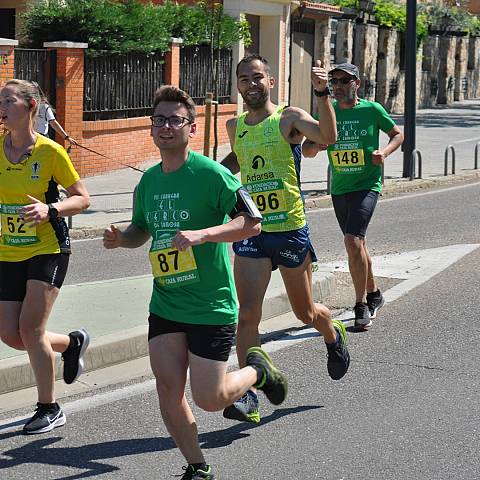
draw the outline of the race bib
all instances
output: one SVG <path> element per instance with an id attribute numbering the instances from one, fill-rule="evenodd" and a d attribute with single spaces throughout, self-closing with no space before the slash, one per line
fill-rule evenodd
<path id="1" fill-rule="evenodd" d="M 200 279 L 194 254 L 192 246 L 185 251 L 181 251 L 171 246 L 171 238 L 164 240 L 156 241 L 154 246 L 155 248 L 150 251 L 149 256 L 150 262 L 152 266 L 152 273 L 157 282 L 163 286 L 176 287 L 199 282 Z"/>
<path id="2" fill-rule="evenodd" d="M 13 246 L 22 246 L 34 244 L 39 241 L 36 230 L 36 226 L 27 226 L 21 216 L 20 211 L 23 205 L 2 205 L 0 210 L 1 214 L 1 228 L 0 233 L 3 240 L 3 244 Z"/>
<path id="3" fill-rule="evenodd" d="M 365 166 L 364 153 L 363 149 L 352 149 L 336 150 L 331 152 L 330 156 L 333 166 L 338 173 L 356 173 L 363 170 L 364 166 Z"/>
<path id="4" fill-rule="evenodd" d="M 268 224 L 285 222 L 288 218 L 284 186 L 282 180 L 270 180 L 272 181 L 256 182 L 245 185 L 246 189 L 257 206 L 264 219 L 262 224 Z"/>

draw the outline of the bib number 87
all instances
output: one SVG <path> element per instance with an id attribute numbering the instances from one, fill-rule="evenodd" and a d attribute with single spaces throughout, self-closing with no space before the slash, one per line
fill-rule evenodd
<path id="1" fill-rule="evenodd" d="M 260 212 L 263 212 L 268 209 L 270 210 L 274 210 L 278 209 L 279 205 L 278 194 L 276 193 L 272 193 L 268 194 L 260 194 L 256 195 L 255 200 L 257 205 Z"/>
<path id="2" fill-rule="evenodd" d="M 159 263 L 160 268 L 163 273 L 168 273 L 171 267 L 171 263 L 173 260 L 173 270 L 178 271 L 178 260 L 179 250 L 169 250 L 166 255 L 163 253 L 159 253 L 157 256 Z M 172 259 L 167 257 L 174 257 Z"/>

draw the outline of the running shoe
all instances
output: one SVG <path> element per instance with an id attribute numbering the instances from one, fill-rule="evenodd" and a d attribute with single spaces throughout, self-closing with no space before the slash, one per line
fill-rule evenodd
<path id="1" fill-rule="evenodd" d="M 369 308 L 367 304 L 359 302 L 355 304 L 354 309 L 355 318 L 354 327 L 357 329 L 363 329 L 367 328 L 372 325 L 371 317 Z"/>
<path id="2" fill-rule="evenodd" d="M 66 422 L 66 418 L 61 408 L 57 403 L 47 404 L 37 403 L 35 414 L 32 417 L 23 427 L 23 432 L 27 434 L 38 434 L 50 431 L 57 427 L 63 426 Z"/>
<path id="3" fill-rule="evenodd" d="M 212 472 L 211 466 L 208 465 L 206 470 L 200 469 L 196 469 L 191 465 L 186 466 L 188 467 L 183 467 L 183 469 L 186 472 L 182 475 L 180 480 L 215 480 L 215 477 Z"/>
<path id="4" fill-rule="evenodd" d="M 274 365 L 269 355 L 259 347 L 255 346 L 248 349 L 247 354 L 246 365 L 251 366 L 260 367 L 263 372 L 263 378 L 253 387 L 262 390 L 272 404 L 277 405 L 281 404 L 285 400 L 288 389 L 288 383 L 286 378 Z"/>
<path id="5" fill-rule="evenodd" d="M 75 382 L 83 372 L 84 366 L 84 361 L 83 356 L 89 344 L 90 337 L 87 331 L 83 329 L 69 333 L 69 335 L 71 342 L 66 351 L 61 355 L 64 362 L 64 380 L 66 384 L 71 384 Z"/>
<path id="6" fill-rule="evenodd" d="M 338 334 L 338 341 L 333 344 L 326 344 L 327 348 L 327 354 L 328 358 L 327 365 L 327 369 L 330 376 L 333 380 L 339 380 L 347 373 L 350 362 L 350 356 L 347 347 L 347 339 L 345 326 L 341 320 L 333 320 L 333 325 Z"/>
<path id="7" fill-rule="evenodd" d="M 231 405 L 224 409 L 223 413 L 223 417 L 229 419 L 247 422 L 256 423 L 260 423 L 259 405 L 258 396 L 252 390 L 248 390 L 242 397 Z"/>
<path id="8" fill-rule="evenodd" d="M 371 319 L 376 319 L 377 311 L 384 306 L 385 300 L 380 290 L 378 288 L 376 292 L 367 293 L 366 297 L 367 303 L 369 310 Z"/>

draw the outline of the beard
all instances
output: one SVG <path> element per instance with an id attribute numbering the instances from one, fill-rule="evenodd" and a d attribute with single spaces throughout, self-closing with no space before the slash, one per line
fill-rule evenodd
<path id="1" fill-rule="evenodd" d="M 356 85 L 353 85 L 349 88 L 344 90 L 343 95 L 338 98 L 334 95 L 335 99 L 346 103 L 352 103 L 356 101 L 357 97 L 357 90 Z"/>
<path id="2" fill-rule="evenodd" d="M 246 105 L 252 109 L 255 110 L 263 108 L 267 102 L 269 98 L 269 92 L 265 91 L 261 93 L 261 95 L 256 98 L 253 99 L 248 97 L 248 95 L 243 95 L 242 93 L 242 97 Z"/>

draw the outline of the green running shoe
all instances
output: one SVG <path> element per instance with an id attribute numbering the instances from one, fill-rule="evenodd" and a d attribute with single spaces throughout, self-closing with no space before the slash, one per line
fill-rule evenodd
<path id="1" fill-rule="evenodd" d="M 350 356 L 347 347 L 347 338 L 345 326 L 341 320 L 333 320 L 333 325 L 338 334 L 339 341 L 334 344 L 327 344 L 327 354 L 328 358 L 327 365 L 327 369 L 329 374 L 332 379 L 337 380 L 341 379 L 347 372 L 350 364 Z"/>
<path id="2" fill-rule="evenodd" d="M 225 408 L 223 412 L 223 417 L 229 419 L 245 422 L 258 423 L 260 422 L 259 405 L 258 396 L 252 390 L 248 390 L 242 397 L 231 405 Z"/>
<path id="3" fill-rule="evenodd" d="M 255 388 L 262 390 L 272 404 L 277 405 L 281 404 L 285 400 L 288 389 L 288 383 L 286 378 L 274 365 L 269 355 L 259 347 L 255 346 L 248 349 L 246 362 L 247 366 L 252 366 L 259 367 L 263 370 L 264 374 L 260 382 L 254 385 Z"/>
<path id="4" fill-rule="evenodd" d="M 186 467 L 182 467 L 185 471 L 180 480 L 215 480 L 215 476 L 213 475 L 212 470 L 210 465 L 207 466 L 207 470 L 199 469 L 195 469 L 191 464 Z"/>

